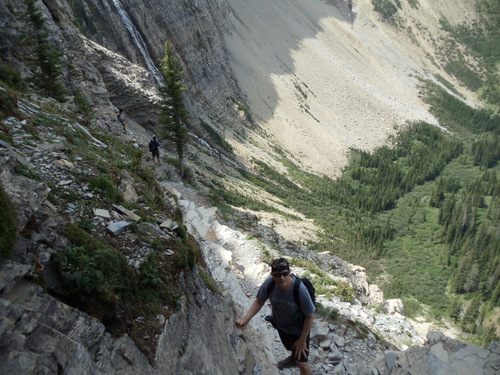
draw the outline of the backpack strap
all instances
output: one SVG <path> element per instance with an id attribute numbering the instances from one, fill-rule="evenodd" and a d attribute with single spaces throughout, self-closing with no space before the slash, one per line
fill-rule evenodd
<path id="1" fill-rule="evenodd" d="M 295 281 L 294 288 L 293 292 L 294 300 L 297 306 L 301 309 L 301 306 L 299 294 L 300 285 L 302 281 L 301 280 L 299 277 L 295 277 Z"/>
<path id="2" fill-rule="evenodd" d="M 268 298 L 269 298 L 271 293 L 272 293 L 273 290 L 276 285 L 276 283 L 274 279 L 272 279 L 272 280 L 268 286 L 267 290 Z"/>

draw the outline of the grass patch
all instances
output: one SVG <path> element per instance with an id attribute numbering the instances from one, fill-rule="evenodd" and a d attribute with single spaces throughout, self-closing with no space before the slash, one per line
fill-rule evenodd
<path id="1" fill-rule="evenodd" d="M 95 177 L 89 179 L 89 189 L 100 195 L 107 203 L 120 203 L 123 199 L 122 195 L 118 190 L 114 182 L 107 177 L 102 175 Z"/>

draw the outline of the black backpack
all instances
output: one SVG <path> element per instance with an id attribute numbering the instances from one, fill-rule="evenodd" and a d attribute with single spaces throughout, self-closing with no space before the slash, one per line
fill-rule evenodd
<path id="1" fill-rule="evenodd" d="M 300 284 L 303 283 L 306 287 L 308 291 L 312 301 L 313 305 L 316 306 L 315 288 L 311 282 L 308 278 L 300 278 L 295 275 L 296 280 L 293 292 L 294 300 L 299 309 L 301 308 L 299 293 Z M 269 297 L 273 290 L 276 285 L 274 278 L 269 285 L 267 291 Z"/>
<path id="2" fill-rule="evenodd" d="M 152 152 L 152 151 L 157 149 L 157 145 L 154 142 L 154 140 L 151 140 L 149 143 L 149 151 Z"/>

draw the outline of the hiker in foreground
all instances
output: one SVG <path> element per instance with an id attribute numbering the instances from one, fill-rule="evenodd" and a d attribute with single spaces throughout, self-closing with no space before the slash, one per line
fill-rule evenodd
<path id="1" fill-rule="evenodd" d="M 158 166 L 160 163 L 159 144 L 160 143 L 156 140 L 156 136 L 153 136 L 153 139 L 150 141 L 149 146 L 149 150 L 152 154 L 152 158 L 154 163 L 155 163 L 155 156 L 157 159 Z"/>
<path id="2" fill-rule="evenodd" d="M 311 375 L 311 369 L 308 363 L 309 343 L 309 335 L 314 319 L 315 307 L 307 288 L 299 278 L 291 274 L 288 261 L 282 257 L 273 261 L 271 265 L 271 274 L 260 287 L 255 300 L 244 318 L 235 321 L 237 328 L 245 329 L 250 320 L 259 312 L 269 297 L 272 307 L 272 324 L 278 331 L 281 340 L 286 349 L 292 351 L 291 356 L 277 363 L 280 369 L 298 366 L 301 375 Z"/>

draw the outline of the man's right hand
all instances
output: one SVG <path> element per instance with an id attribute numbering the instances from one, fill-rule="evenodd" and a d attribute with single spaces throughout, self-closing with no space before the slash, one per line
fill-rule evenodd
<path id="1" fill-rule="evenodd" d="M 237 328 L 239 328 L 243 330 L 247 328 L 247 322 L 243 319 L 239 319 L 235 321 L 235 324 Z"/>

